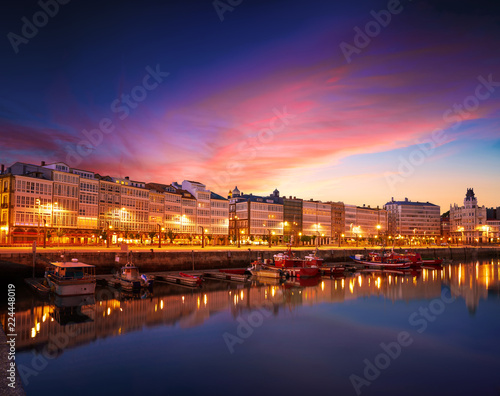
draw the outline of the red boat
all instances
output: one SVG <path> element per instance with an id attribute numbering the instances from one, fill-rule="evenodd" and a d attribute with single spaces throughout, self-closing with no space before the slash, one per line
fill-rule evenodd
<path id="1" fill-rule="evenodd" d="M 317 265 L 309 264 L 305 261 L 296 256 L 290 249 L 285 253 L 281 253 L 274 255 L 274 265 L 276 268 L 280 268 L 284 270 L 291 276 L 302 277 L 316 277 L 319 273 L 319 269 Z"/>
<path id="2" fill-rule="evenodd" d="M 181 272 L 179 272 L 179 276 L 186 278 L 193 279 L 197 285 L 201 285 L 202 281 L 202 279 L 201 277 L 188 274 Z"/>
<path id="3" fill-rule="evenodd" d="M 414 266 L 427 265 L 441 265 L 443 260 L 441 259 L 422 259 L 421 255 L 419 253 L 411 251 L 406 251 L 404 254 L 392 253 L 392 257 L 396 259 L 405 259 L 410 261 Z"/>
<path id="4" fill-rule="evenodd" d="M 393 268 L 402 269 L 406 269 L 411 268 L 412 264 L 409 260 L 395 258 L 391 257 L 386 257 L 382 254 L 379 256 L 375 256 L 370 254 L 368 258 L 362 255 L 349 256 L 356 263 L 371 267 Z"/>
<path id="5" fill-rule="evenodd" d="M 306 263 L 306 265 L 315 265 L 319 267 L 323 266 L 324 264 L 324 260 L 313 254 L 311 254 L 305 256 L 304 260 Z"/>

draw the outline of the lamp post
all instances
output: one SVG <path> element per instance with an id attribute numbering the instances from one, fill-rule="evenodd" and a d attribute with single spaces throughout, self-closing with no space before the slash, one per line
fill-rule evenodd
<path id="1" fill-rule="evenodd" d="M 198 226 L 198 228 L 201 228 L 202 234 L 202 248 L 206 247 L 205 246 L 205 238 L 204 236 L 205 230 L 203 226 Z"/>
<path id="2" fill-rule="evenodd" d="M 158 248 L 161 248 L 161 244 L 162 230 L 161 225 L 158 223 L 157 223 L 159 231 L 159 241 Z"/>
<path id="3" fill-rule="evenodd" d="M 46 219 L 43 219 L 44 224 L 43 233 L 43 247 L 45 250 L 46 246 L 46 234 L 47 236 L 46 227 Z"/>
<path id="4" fill-rule="evenodd" d="M 235 224 L 235 232 L 237 240 L 237 247 L 240 248 L 240 239 L 239 226 L 238 221 L 239 217 L 236 215 L 234 216 Z"/>
<path id="5" fill-rule="evenodd" d="M 37 243 L 39 243 L 40 225 L 41 207 L 41 200 L 40 198 L 36 198 L 36 203 L 38 206 L 38 220 L 37 235 L 36 239 Z"/>

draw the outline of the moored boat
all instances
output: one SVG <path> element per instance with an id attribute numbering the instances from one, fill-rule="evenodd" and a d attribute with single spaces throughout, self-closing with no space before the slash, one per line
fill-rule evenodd
<path id="1" fill-rule="evenodd" d="M 60 296 L 71 296 L 89 294 L 94 294 L 96 285 L 95 270 L 95 266 L 82 263 L 75 259 L 70 262 L 51 262 L 45 273 L 45 278 L 51 291 Z"/>
<path id="2" fill-rule="evenodd" d="M 317 265 L 311 263 L 311 261 L 303 260 L 295 255 L 291 250 L 290 247 L 287 252 L 274 255 L 274 267 L 281 269 L 286 272 L 289 276 L 304 277 L 316 277 L 319 273 L 319 269 Z"/>
<path id="3" fill-rule="evenodd" d="M 183 277 L 181 278 L 186 278 L 186 280 L 192 280 L 195 284 L 199 286 L 201 285 L 203 280 L 200 276 L 192 275 L 181 272 L 179 272 L 179 276 Z"/>
<path id="4" fill-rule="evenodd" d="M 349 256 L 356 263 L 371 267 L 380 267 L 389 268 L 408 269 L 413 265 L 410 261 L 406 260 L 397 259 L 388 257 L 382 257 L 375 259 L 371 256 L 367 258 L 363 255 Z"/>
<path id="5" fill-rule="evenodd" d="M 125 266 L 121 267 L 120 271 L 114 274 L 113 278 L 108 281 L 109 286 L 120 286 L 123 290 L 130 291 L 139 291 L 143 288 L 150 288 L 153 284 L 153 280 L 148 278 L 145 274 L 140 274 L 138 267 L 128 262 Z"/>

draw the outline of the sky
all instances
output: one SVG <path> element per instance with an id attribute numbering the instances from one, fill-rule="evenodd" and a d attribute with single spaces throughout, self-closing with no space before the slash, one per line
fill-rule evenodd
<path id="1" fill-rule="evenodd" d="M 66 0 L 7 0 L 0 7 L 0 162 L 8 166 L 17 161 L 39 164 L 63 161 L 72 167 L 145 182 L 167 183 L 193 179 L 224 196 L 236 186 L 244 193 L 269 194 L 277 187 L 281 195 L 380 207 L 390 200 L 428 201 L 440 205 L 443 213 L 452 203 L 462 204 L 467 188 L 473 187 L 480 205 L 500 207 L 500 55 L 500 6 L 493 1 L 409 0 L 334 2 L 330 0 L 301 1 L 243 0 L 105 2 Z"/>

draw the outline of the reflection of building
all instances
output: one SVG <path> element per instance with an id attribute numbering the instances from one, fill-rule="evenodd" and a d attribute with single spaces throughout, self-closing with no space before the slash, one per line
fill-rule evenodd
<path id="1" fill-rule="evenodd" d="M 450 223 L 451 235 L 455 241 L 461 241 L 465 243 L 487 242 L 488 227 L 486 223 L 486 209 L 484 206 L 480 207 L 474 193 L 473 189 L 467 189 L 467 192 L 464 201 L 464 205 L 460 207 L 456 204 L 450 206 Z"/>
<path id="2" fill-rule="evenodd" d="M 19 350 L 38 347 L 51 343 L 54 338 L 64 333 L 62 349 L 90 342 L 96 339 L 119 335 L 140 329 L 144 326 L 171 325 L 178 323 L 183 327 L 198 326 L 216 312 L 229 310 L 236 316 L 241 313 L 264 308 L 276 313 L 280 308 L 288 310 L 298 306 L 325 303 L 337 303 L 374 296 L 383 297 L 391 301 L 431 300 L 440 297 L 443 283 L 450 285 L 452 297 L 463 297 L 470 312 L 474 312 L 481 298 L 486 299 L 490 290 L 499 289 L 499 263 L 447 265 L 437 270 L 423 270 L 405 274 L 393 272 L 362 271 L 350 277 L 335 279 L 317 279 L 313 286 L 302 286 L 302 280 L 289 280 L 282 284 L 269 285 L 255 284 L 241 288 L 223 283 L 213 283 L 211 291 L 206 284 L 203 289 L 187 290 L 164 284 L 155 285 L 155 296 L 133 299 L 122 298 L 117 292 L 106 288 L 97 290 L 95 304 L 86 302 L 73 311 L 82 316 L 62 318 L 66 311 L 53 305 L 40 305 L 16 312 L 16 345 Z M 4 310 L 0 315 L 0 320 L 6 328 L 8 317 Z M 27 306 L 20 299 L 17 307 Z"/>
<path id="3" fill-rule="evenodd" d="M 440 237 L 440 207 L 428 202 L 411 202 L 406 197 L 404 201 L 394 201 L 394 198 L 383 206 L 388 211 L 388 225 L 389 235 L 395 237 L 401 235 L 402 237 L 425 238 L 436 238 Z"/>

